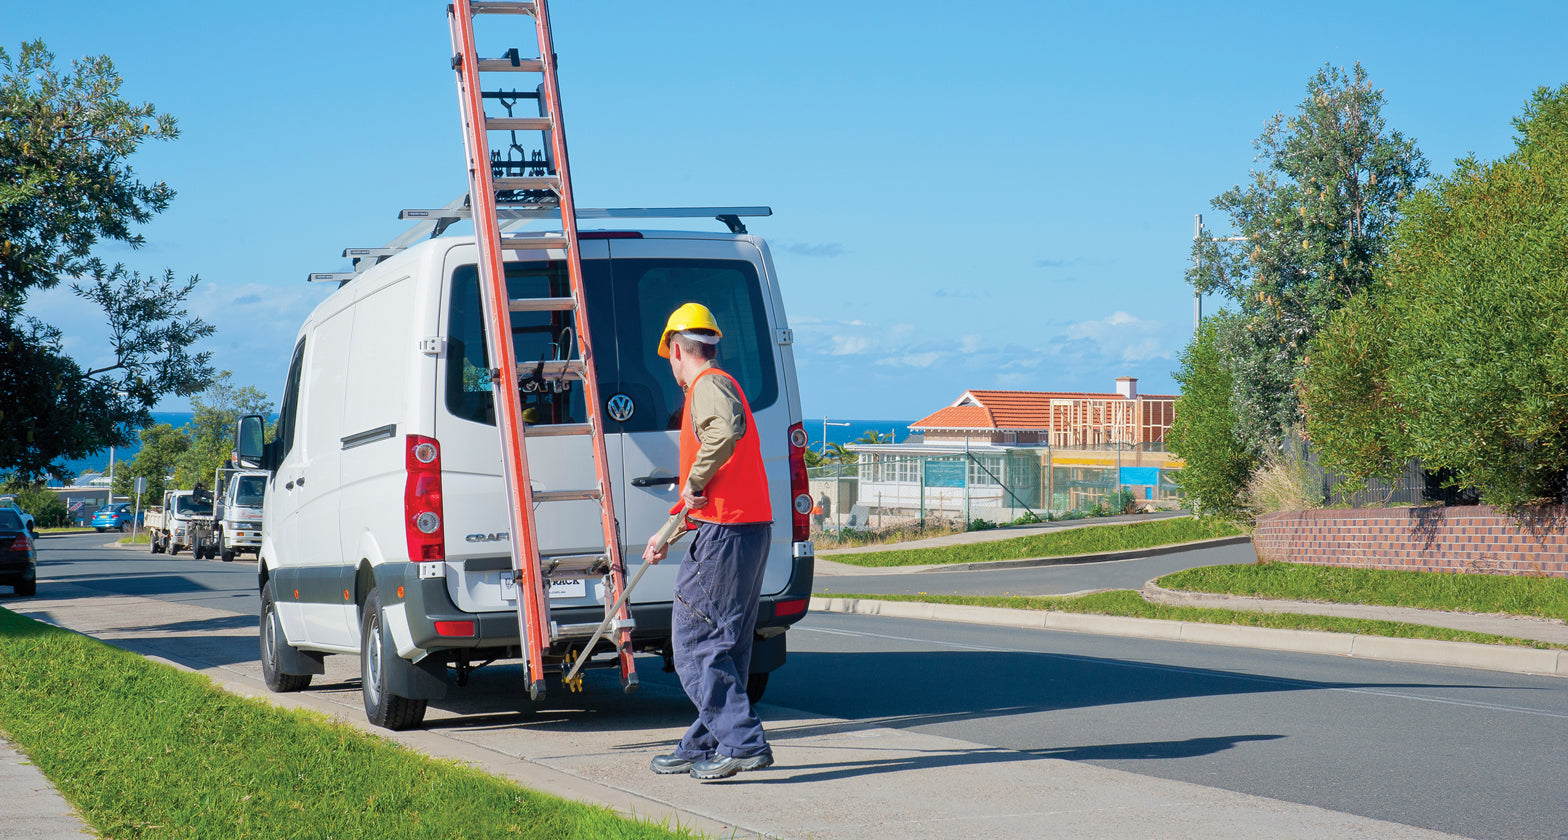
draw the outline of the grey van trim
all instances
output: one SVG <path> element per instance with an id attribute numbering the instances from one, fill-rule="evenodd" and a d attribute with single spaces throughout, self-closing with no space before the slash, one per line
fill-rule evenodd
<path id="1" fill-rule="evenodd" d="M 396 424 L 388 424 L 383 426 L 360 432 L 341 438 L 342 449 L 347 450 L 381 440 L 395 438 L 397 429 Z"/>

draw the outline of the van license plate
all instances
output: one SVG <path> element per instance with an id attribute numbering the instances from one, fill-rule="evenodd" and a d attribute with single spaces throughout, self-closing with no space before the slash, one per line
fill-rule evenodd
<path id="1" fill-rule="evenodd" d="M 550 599 L 582 598 L 586 593 L 586 580 L 571 580 L 558 582 L 551 584 L 548 595 Z"/>
<path id="2" fill-rule="evenodd" d="M 510 572 L 503 572 L 499 576 L 503 600 L 513 601 L 517 600 L 517 589 L 516 584 Z"/>

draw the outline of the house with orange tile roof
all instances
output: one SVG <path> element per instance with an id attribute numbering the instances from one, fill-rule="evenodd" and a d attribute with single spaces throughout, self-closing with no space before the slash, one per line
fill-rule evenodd
<path id="1" fill-rule="evenodd" d="M 1169 474 L 1182 465 L 1166 451 L 1165 440 L 1174 417 L 1176 395 L 1139 394 L 1135 377 L 1119 377 L 1114 393 L 982 390 L 967 390 L 957 400 L 910 425 L 911 440 L 898 444 L 852 444 L 859 457 L 857 499 L 862 508 L 887 511 L 933 510 L 1008 522 L 1025 512 L 1083 510 L 1121 489 L 1129 490 L 1143 507 L 1176 506 L 1178 492 Z"/>

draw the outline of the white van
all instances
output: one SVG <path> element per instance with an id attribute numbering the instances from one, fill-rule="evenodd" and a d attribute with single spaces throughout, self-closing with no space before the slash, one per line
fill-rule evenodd
<path id="1" fill-rule="evenodd" d="M 242 460 L 271 471 L 259 558 L 262 658 L 267 683 L 275 692 L 304 689 L 329 653 L 360 654 L 366 713 L 375 724 L 400 729 L 421 722 L 427 700 L 444 697 L 451 671 L 460 686 L 479 662 L 521 656 L 506 507 L 472 237 L 434 238 L 396 254 L 343 285 L 309 315 L 294 346 L 274 442 L 261 446 L 261 417 L 242 418 L 235 443 Z M 635 572 L 644 545 L 677 499 L 678 433 L 683 395 L 655 348 L 668 314 L 685 301 L 701 302 L 714 312 L 723 332 L 717 361 L 740 382 L 757 420 L 776 518 L 765 576 L 748 692 L 760 698 L 770 672 L 785 662 L 785 629 L 804 616 L 814 575 L 802 419 L 789 330 L 769 249 L 761 238 L 743 233 L 583 232 L 582 259 L 615 505 L 629 575 Z M 682 546 L 648 572 L 632 595 L 635 649 L 670 656 L 670 604 Z M 527 442 L 534 491 L 577 489 L 596 485 L 588 438 L 540 435 Z M 599 552 L 603 550 L 597 502 L 552 503 L 537 510 L 542 553 Z M 586 628 L 549 649 L 546 664 L 555 665 L 603 618 L 603 584 L 579 581 L 555 585 L 549 595 L 553 620 L 564 629 Z M 570 312 L 523 312 L 510 315 L 518 362 L 561 359 L 562 348 L 573 348 Z M 563 252 L 505 252 L 510 298 L 568 296 Z M 584 421 L 581 383 L 533 379 L 522 382 L 525 419 L 531 426 Z M 413 526 L 415 505 L 440 511 L 441 529 L 427 536 Z M 438 457 L 428 466 L 413 458 L 415 445 L 435 443 Z M 597 652 L 608 667 L 616 660 L 603 642 Z"/>

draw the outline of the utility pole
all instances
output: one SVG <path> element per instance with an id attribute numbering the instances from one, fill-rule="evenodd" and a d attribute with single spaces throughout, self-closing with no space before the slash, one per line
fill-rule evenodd
<path id="1" fill-rule="evenodd" d="M 1201 278 L 1202 260 L 1202 251 L 1198 246 L 1203 242 L 1227 242 L 1248 241 L 1249 237 L 1245 236 L 1219 237 L 1203 237 L 1202 214 L 1195 214 L 1194 239 L 1195 280 Z M 1202 295 L 1195 281 L 1194 286 L 1194 330 L 1195 336 L 1200 326 L 1202 315 Z"/>

